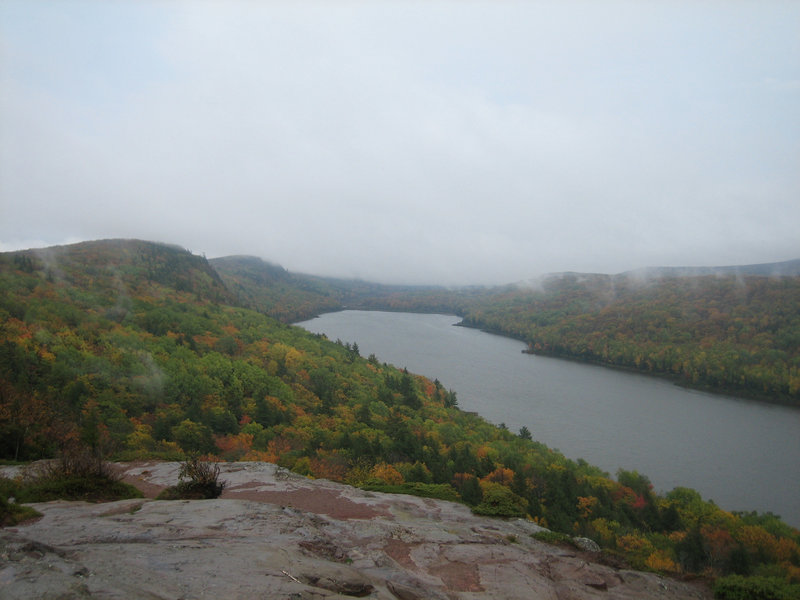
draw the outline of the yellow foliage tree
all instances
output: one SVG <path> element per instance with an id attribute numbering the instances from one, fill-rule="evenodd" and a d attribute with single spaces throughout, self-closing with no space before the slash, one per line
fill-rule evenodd
<path id="1" fill-rule="evenodd" d="M 633 534 L 628 534 L 618 538 L 617 543 L 619 549 L 623 552 L 634 567 L 640 569 L 645 568 L 647 558 L 656 551 L 651 542 L 644 538 Z"/>
<path id="2" fill-rule="evenodd" d="M 583 519 L 588 519 L 591 514 L 593 510 L 599 502 L 599 501 L 596 497 L 592 496 L 585 497 L 579 496 L 578 499 L 577 507 Z"/>
<path id="3" fill-rule="evenodd" d="M 380 480 L 390 485 L 396 485 L 404 483 L 404 479 L 400 472 L 392 465 L 385 463 L 379 463 L 374 466 L 371 471 L 372 478 L 373 477 Z"/>
<path id="4" fill-rule="evenodd" d="M 598 518 L 593 520 L 589 524 L 588 535 L 593 539 L 603 546 L 608 547 L 613 547 L 616 539 L 616 531 L 621 525 L 615 521 L 609 521 L 603 518 Z"/>
<path id="5" fill-rule="evenodd" d="M 509 487 L 513 482 L 514 477 L 514 473 L 511 469 L 499 467 L 481 479 L 481 481 L 498 483 Z"/>
<path id="6" fill-rule="evenodd" d="M 645 562 L 646 567 L 654 571 L 663 572 L 678 572 L 678 567 L 674 560 L 669 555 L 665 550 L 658 550 L 648 556 Z"/>
<path id="7" fill-rule="evenodd" d="M 126 439 L 126 444 L 130 449 L 142 452 L 150 451 L 154 448 L 155 442 L 152 436 L 152 428 L 148 425 L 140 423 L 136 423 L 134 426 L 134 431 L 129 434 Z"/>
<path id="8" fill-rule="evenodd" d="M 769 559 L 775 558 L 776 542 L 775 537 L 759 526 L 747 525 L 740 528 L 735 534 L 736 540 L 740 542 L 752 555 L 759 556 Z"/>

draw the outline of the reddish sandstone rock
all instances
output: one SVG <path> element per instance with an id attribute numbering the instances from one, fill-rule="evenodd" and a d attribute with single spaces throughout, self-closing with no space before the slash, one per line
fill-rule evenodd
<path id="1" fill-rule="evenodd" d="M 408 496 L 371 493 L 323 480 L 309 480 L 264 463 L 234 463 L 220 465 L 227 486 L 222 499 L 181 501 L 128 500 L 106 504 L 54 502 L 35 505 L 44 517 L 34 522 L 0 530 L 0 596 L 8 599 L 51 598 L 305 598 L 334 599 L 361 597 L 391 600 L 501 598 L 508 599 L 588 600 L 598 598 L 618 600 L 673 600 L 710 599 L 710 593 L 702 587 L 645 573 L 618 569 L 596 563 L 591 552 L 565 554 L 563 550 L 534 540 L 535 524 L 519 519 L 506 521 L 475 516 L 464 505 Z M 137 463 L 122 466 L 128 480 L 152 493 L 178 481 L 178 463 Z"/>

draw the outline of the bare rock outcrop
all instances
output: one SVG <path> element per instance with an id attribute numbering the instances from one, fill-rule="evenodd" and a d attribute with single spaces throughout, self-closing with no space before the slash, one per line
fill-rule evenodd
<path id="1" fill-rule="evenodd" d="M 181 599 L 200 598 L 337 599 L 359 597 L 391 600 L 544 599 L 548 600 L 631 599 L 687 600 L 711 598 L 704 587 L 647 573 L 618 569 L 593 562 L 594 552 L 567 551 L 533 539 L 538 526 L 524 520 L 498 520 L 474 516 L 467 507 L 454 503 L 407 496 L 371 493 L 328 481 L 303 479 L 267 463 L 234 463 L 222 465 L 222 475 L 228 485 L 222 499 L 187 501 L 128 500 L 105 504 L 51 502 L 34 505 L 44 516 L 35 522 L 0 530 L 0 597 L 7 599 L 136 598 Z M 123 464 L 127 479 L 138 484 L 152 496 L 160 489 L 177 481 L 178 463 Z"/>

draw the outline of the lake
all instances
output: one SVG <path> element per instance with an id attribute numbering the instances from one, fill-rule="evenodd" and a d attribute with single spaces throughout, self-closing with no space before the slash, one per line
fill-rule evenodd
<path id="1" fill-rule="evenodd" d="M 456 316 L 370 311 L 341 311 L 297 324 L 314 333 L 324 333 L 329 339 L 358 344 L 362 357 L 374 353 L 380 360 L 441 381 L 446 388 L 456 391 L 460 409 L 476 412 L 495 424 L 505 423 L 514 433 L 526 425 L 536 439 L 574 459 L 582 458 L 614 475 L 619 467 L 647 475 L 659 493 L 679 486 L 692 487 L 727 510 L 772 511 L 794 527 L 800 527 L 800 410 L 685 389 L 661 379 L 566 360 L 523 354 L 524 343 L 466 327 L 453 326 L 461 320 Z"/>

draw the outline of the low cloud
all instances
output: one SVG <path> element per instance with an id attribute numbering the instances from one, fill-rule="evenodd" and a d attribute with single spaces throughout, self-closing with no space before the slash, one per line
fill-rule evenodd
<path id="1" fill-rule="evenodd" d="M 83 239 L 130 237 L 171 242 L 208 255 L 255 254 L 294 271 L 418 283 L 504 283 L 558 270 L 617 272 L 652 265 L 698 265 L 767 262 L 800 256 L 795 224 L 800 223 L 800 175 L 789 157 L 800 155 L 796 88 L 778 83 L 796 81 L 798 41 L 790 25 L 800 9 L 774 2 L 734 14 L 720 5 L 599 8 L 587 3 L 578 10 L 526 3 L 319 4 L 313 10 L 291 3 L 161 3 L 67 4 L 38 15 L 45 4 L 7 2 L 3 9 L 4 59 L 0 95 L 0 250 Z"/>

